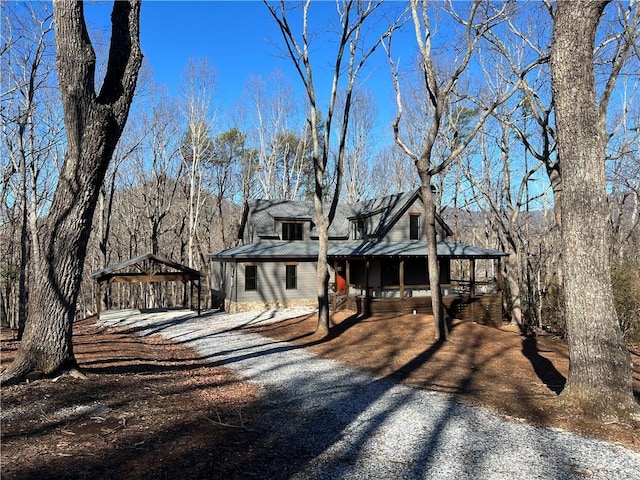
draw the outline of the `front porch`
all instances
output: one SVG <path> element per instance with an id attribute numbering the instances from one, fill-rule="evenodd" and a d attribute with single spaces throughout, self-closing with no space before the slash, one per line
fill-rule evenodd
<path id="1" fill-rule="evenodd" d="M 432 304 L 431 293 L 426 272 L 426 259 L 399 259 L 395 261 L 371 259 L 332 259 L 331 307 L 333 311 L 348 309 L 369 315 L 398 313 L 403 314 L 432 314 Z M 500 258 L 440 258 L 441 286 L 445 311 L 449 317 L 491 326 L 499 327 L 503 324 L 502 295 L 500 288 Z M 482 279 L 477 278 L 478 265 L 477 261 L 482 262 L 483 272 Z M 451 278 L 453 274 L 460 278 Z"/>
<path id="2" fill-rule="evenodd" d="M 465 321 L 470 321 L 489 326 L 499 327 L 503 324 L 502 305 L 502 296 L 498 294 L 488 294 L 473 297 L 467 294 L 443 295 L 443 301 L 447 314 L 452 318 L 456 318 Z M 332 306 L 335 311 L 344 308 L 373 315 L 398 313 L 403 314 L 432 314 L 431 297 L 382 298 L 358 296 L 348 296 L 341 300 L 337 294 L 332 296 Z"/>

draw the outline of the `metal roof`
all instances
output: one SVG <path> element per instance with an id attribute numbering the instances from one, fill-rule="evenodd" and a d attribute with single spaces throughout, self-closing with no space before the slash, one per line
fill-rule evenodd
<path id="1" fill-rule="evenodd" d="M 408 191 L 354 203 L 338 203 L 335 217 L 329 229 L 329 237 L 336 239 L 347 239 L 350 233 L 351 221 L 357 218 L 365 218 L 376 214 L 380 215 L 375 224 L 371 225 L 368 234 L 372 236 L 383 236 L 406 210 L 420 196 L 420 189 Z M 252 215 L 249 221 L 253 223 L 254 233 L 259 237 L 265 239 L 279 239 L 279 233 L 275 230 L 276 224 L 276 219 L 285 220 L 303 220 L 312 222 L 310 236 L 316 239 L 318 235 L 314 225 L 315 212 L 313 202 L 281 200 L 249 199 L 246 204 L 243 216 L 243 224 L 239 233 L 241 239 L 249 213 Z M 449 228 L 439 216 L 435 216 L 450 236 L 452 234 Z M 325 205 L 325 211 L 329 211 L 329 205 Z"/>
<path id="2" fill-rule="evenodd" d="M 318 254 L 318 242 L 286 241 L 262 241 L 230 248 L 210 255 L 212 259 L 228 260 L 239 259 L 262 259 L 301 258 L 316 259 Z M 340 242 L 330 242 L 328 248 L 328 257 L 372 258 L 415 257 L 427 258 L 427 245 L 425 241 L 415 241 L 389 242 L 356 242 L 352 241 Z M 437 249 L 439 257 L 460 258 L 498 258 L 509 255 L 505 252 L 449 242 L 438 242 Z"/>
<path id="3" fill-rule="evenodd" d="M 115 275 L 128 267 L 137 266 L 139 267 L 139 271 L 142 272 L 142 268 L 145 261 L 150 261 L 156 264 L 164 265 L 179 271 L 191 277 L 198 278 L 202 275 L 199 271 L 160 256 L 148 253 L 127 260 L 122 262 L 105 267 L 90 274 L 91 278 L 95 279 L 99 281 L 105 277 Z"/>

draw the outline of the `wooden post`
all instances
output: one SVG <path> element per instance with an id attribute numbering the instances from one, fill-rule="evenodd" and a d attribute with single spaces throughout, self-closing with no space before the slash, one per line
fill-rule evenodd
<path id="1" fill-rule="evenodd" d="M 201 314 L 201 279 L 198 279 L 197 281 L 198 301 L 198 310 L 197 308 L 198 316 L 202 315 Z"/>
<path id="2" fill-rule="evenodd" d="M 347 298 L 349 296 L 350 276 L 350 263 L 348 259 L 346 261 L 346 270 L 345 274 L 346 288 L 346 294 Z"/>
<path id="3" fill-rule="evenodd" d="M 370 265 L 368 259 L 366 259 L 365 262 L 365 274 L 366 278 L 365 285 L 366 288 L 363 309 L 363 313 L 365 316 L 369 314 L 369 300 L 370 302 L 369 295 L 369 269 Z"/>
<path id="4" fill-rule="evenodd" d="M 401 312 L 405 313 L 404 312 L 405 295 L 404 294 L 404 260 L 401 260 L 399 264 L 399 273 L 400 289 L 399 291 L 401 303 Z"/>
<path id="5" fill-rule="evenodd" d="M 470 285 L 469 287 L 470 297 L 475 297 L 475 291 L 476 287 L 475 282 L 476 282 L 475 273 L 475 259 L 470 259 Z"/>
<path id="6" fill-rule="evenodd" d="M 98 281 L 96 287 L 96 312 L 98 319 L 99 319 L 101 311 L 101 290 L 102 290 L 100 281 Z"/>
<path id="7" fill-rule="evenodd" d="M 334 290 L 335 290 L 331 300 L 332 304 L 332 308 L 333 312 L 336 312 L 337 305 L 338 287 L 338 264 L 337 260 L 334 260 L 333 266 L 334 274 Z"/>

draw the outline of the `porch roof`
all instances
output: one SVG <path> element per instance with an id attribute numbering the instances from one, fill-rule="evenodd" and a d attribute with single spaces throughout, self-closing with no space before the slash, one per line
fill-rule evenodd
<path id="1" fill-rule="evenodd" d="M 110 281 L 114 279 L 127 282 L 138 281 L 146 282 L 180 280 L 195 280 L 199 281 L 202 275 L 199 271 L 160 256 L 148 253 L 111 265 L 96 271 L 90 274 L 91 278 L 100 283 L 106 281 Z"/>
<path id="2" fill-rule="evenodd" d="M 272 260 L 290 258 L 314 260 L 318 255 L 318 242 L 280 241 L 262 241 L 234 247 L 211 254 L 210 257 L 215 260 L 240 260 L 255 259 Z M 427 258 L 427 247 L 426 242 L 418 240 L 416 241 L 384 242 L 356 242 L 352 241 L 340 242 L 330 242 L 328 248 L 328 257 L 339 258 Z M 444 257 L 464 259 L 494 259 L 509 255 L 500 251 L 471 246 L 459 243 L 445 242 L 438 242 L 437 249 L 439 257 Z"/>

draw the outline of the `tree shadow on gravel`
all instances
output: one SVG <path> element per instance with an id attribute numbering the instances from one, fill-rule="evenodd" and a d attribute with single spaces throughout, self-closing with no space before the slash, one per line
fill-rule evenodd
<path id="1" fill-rule="evenodd" d="M 488 412 L 463 405 L 457 397 L 479 389 L 477 370 L 467 368 L 453 385 L 442 380 L 464 360 L 477 358 L 477 368 L 487 367 L 504 352 L 500 348 L 487 355 L 479 336 L 467 342 L 443 342 L 428 345 L 412 356 L 402 356 L 402 344 L 381 356 L 380 365 L 394 365 L 369 377 L 360 370 L 307 358 L 304 348 L 319 347 L 338 354 L 337 341 L 345 342 L 346 331 L 363 341 L 373 341 L 387 323 L 372 320 L 364 331 L 354 331 L 360 321 L 355 318 L 339 335 L 325 339 L 299 338 L 299 344 L 284 344 L 279 340 L 266 340 L 265 349 L 254 353 L 247 348 L 229 349 L 224 342 L 229 331 L 196 335 L 194 339 L 218 342 L 213 363 L 246 371 L 246 362 L 262 365 L 263 375 L 285 373 L 286 383 L 264 384 L 258 396 L 252 389 L 210 402 L 208 396 L 225 388 L 247 385 L 229 376 L 214 376 L 221 370 L 201 356 L 194 358 L 179 350 L 164 353 L 168 368 L 126 365 L 98 377 L 101 388 L 88 389 L 82 397 L 75 388 L 59 383 L 47 398 L 41 392 L 20 401 L 36 404 L 38 396 L 45 415 L 73 405 L 105 405 L 109 410 L 92 416 L 105 419 L 104 423 L 80 414 L 12 433 L 9 441 L 21 437 L 26 445 L 35 445 L 49 434 L 51 449 L 46 455 L 28 455 L 20 470 L 4 468 L 10 460 L 3 458 L 3 479 L 57 479 L 61 478 L 124 479 L 241 479 L 260 478 L 279 479 L 416 478 L 440 478 L 455 470 L 457 478 L 472 478 L 485 475 L 481 470 L 502 454 L 513 453 L 514 444 L 526 445 L 526 456 L 534 456 L 540 478 L 570 478 L 580 475 L 571 453 L 534 429 L 507 445 L 500 443 L 502 424 L 487 422 Z M 110 370 L 118 350 L 113 344 L 102 362 L 92 362 L 93 368 Z M 169 346 L 162 344 L 148 346 L 148 354 L 128 359 L 135 363 Z M 405 419 L 391 436 L 383 436 L 380 431 L 400 418 Z M 454 347 L 456 354 L 445 362 L 436 360 L 443 349 Z M 436 386 L 445 396 L 410 388 L 404 384 L 415 387 Z M 121 408 L 128 413 L 126 425 L 120 429 Z M 93 437 L 85 431 L 90 422 L 96 423 Z M 513 396 L 523 395 L 525 386 L 516 386 Z M 504 477 L 514 465 L 502 465 Z M 299 322 L 291 335 L 300 336 Z M 461 325 L 454 325 L 454 341 Z M 171 336 L 171 327 L 161 333 Z M 162 414 L 162 421 L 151 421 Z M 197 382 L 183 382 L 192 377 Z M 347 344 L 346 351 L 356 348 Z"/>

